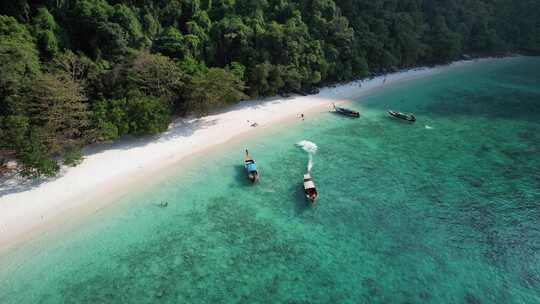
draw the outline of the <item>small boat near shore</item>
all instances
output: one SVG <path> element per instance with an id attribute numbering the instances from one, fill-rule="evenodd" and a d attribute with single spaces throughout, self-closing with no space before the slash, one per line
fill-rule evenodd
<path id="1" fill-rule="evenodd" d="M 415 122 L 416 121 L 416 117 L 412 114 L 406 114 L 401 112 L 391 111 L 393 110 L 388 110 L 388 114 L 393 117 L 411 122 Z"/>
<path id="2" fill-rule="evenodd" d="M 254 184 L 254 183 L 258 182 L 259 178 L 259 176 L 256 164 L 254 160 L 250 155 L 248 149 L 244 150 L 246 151 L 244 162 L 244 167 L 246 171 L 248 179 Z"/>
<path id="3" fill-rule="evenodd" d="M 310 173 L 306 173 L 308 174 L 304 174 L 303 186 L 305 195 L 309 202 L 310 202 L 311 206 L 315 206 L 317 197 L 318 195 L 315 185 L 311 176 Z"/>
<path id="4" fill-rule="evenodd" d="M 341 107 L 339 107 L 334 104 L 333 105 L 334 109 L 336 113 L 346 116 L 351 117 L 358 118 L 360 117 L 360 113 L 357 111 Z"/>

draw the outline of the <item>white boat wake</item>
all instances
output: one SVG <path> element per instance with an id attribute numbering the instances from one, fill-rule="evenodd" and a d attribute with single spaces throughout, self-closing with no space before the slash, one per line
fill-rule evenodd
<path id="1" fill-rule="evenodd" d="M 307 169 L 308 173 L 311 172 L 313 165 L 313 155 L 317 152 L 318 146 L 314 143 L 310 141 L 304 140 L 303 140 L 295 144 L 298 146 L 308 153 L 309 159 Z"/>

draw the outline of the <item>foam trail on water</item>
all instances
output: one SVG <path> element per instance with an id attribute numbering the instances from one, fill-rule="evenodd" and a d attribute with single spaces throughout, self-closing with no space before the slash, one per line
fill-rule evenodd
<path id="1" fill-rule="evenodd" d="M 313 165 L 313 156 L 317 151 L 318 148 L 316 144 L 312 142 L 306 140 L 302 140 L 296 144 L 298 146 L 308 153 L 309 159 L 307 169 L 309 174 L 309 172 L 311 172 Z"/>

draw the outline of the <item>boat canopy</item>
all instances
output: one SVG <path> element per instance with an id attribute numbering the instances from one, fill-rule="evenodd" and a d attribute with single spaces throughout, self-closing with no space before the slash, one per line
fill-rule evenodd
<path id="1" fill-rule="evenodd" d="M 252 172 L 257 171 L 257 169 L 256 164 L 252 162 L 253 163 L 248 163 L 246 166 L 246 168 L 248 172 Z"/>
<path id="2" fill-rule="evenodd" d="M 315 189 L 315 185 L 313 181 L 309 180 L 310 181 L 305 181 L 304 184 L 304 189 Z"/>

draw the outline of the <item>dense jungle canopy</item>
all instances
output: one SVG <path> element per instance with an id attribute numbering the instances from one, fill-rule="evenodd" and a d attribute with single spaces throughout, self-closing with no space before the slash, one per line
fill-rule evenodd
<path id="1" fill-rule="evenodd" d="M 74 164 L 80 159 L 80 148 L 87 144 L 113 140 L 125 135 L 140 136 L 155 134 L 166 130 L 173 116 L 205 113 L 242 99 L 280 94 L 309 92 L 321 85 L 355 79 L 414 66 L 445 63 L 467 56 L 505 55 L 512 52 L 540 54 L 540 1 L 534 0 L 150 0 L 14 0 L 0 2 L 0 159 L 17 159 L 25 176 L 55 175 L 61 163 Z"/>

